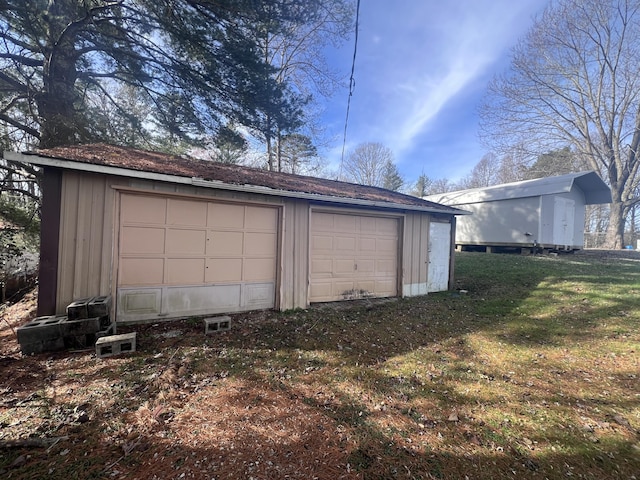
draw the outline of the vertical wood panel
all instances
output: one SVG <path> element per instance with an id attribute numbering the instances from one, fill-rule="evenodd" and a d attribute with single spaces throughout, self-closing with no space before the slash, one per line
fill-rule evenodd
<path id="1" fill-rule="evenodd" d="M 416 213 L 411 215 L 412 225 L 413 246 L 412 247 L 412 276 L 411 280 L 413 284 L 421 282 L 421 232 L 421 223 L 422 215 Z"/>
<path id="2" fill-rule="evenodd" d="M 113 207 L 114 195 L 111 185 L 124 182 L 122 179 L 94 174 L 64 171 L 62 183 L 62 207 L 60 223 L 60 237 L 58 277 L 58 290 L 56 298 L 56 313 L 63 313 L 67 305 L 76 299 L 91 296 L 109 294 L 111 289 L 111 258 L 113 247 Z"/>
<path id="3" fill-rule="evenodd" d="M 404 285 L 411 285 L 411 270 L 412 268 L 411 263 L 413 258 L 412 251 L 412 223 L 408 214 L 404 220 L 402 244 L 402 264 L 401 273 L 402 277 L 401 282 L 401 293 L 405 294 Z"/>
<path id="4" fill-rule="evenodd" d="M 73 287 L 75 264 L 75 252 L 78 198 L 78 173 L 74 172 L 64 171 L 62 185 L 62 203 L 60 225 L 60 243 L 58 275 L 58 289 L 56 303 L 56 313 L 63 313 L 67 304 L 73 300 Z"/>
<path id="5" fill-rule="evenodd" d="M 410 296 L 426 293 L 426 289 L 429 255 L 428 235 L 430 218 L 429 214 L 417 213 L 410 213 L 405 216 L 404 238 L 402 243 L 403 247 L 403 260 L 402 264 L 403 268 L 402 289 L 403 295 Z"/>
<path id="6" fill-rule="evenodd" d="M 280 309 L 304 308 L 308 306 L 307 298 L 308 280 L 308 227 L 309 209 L 308 202 L 289 199 L 285 201 L 283 222 L 284 226 L 281 261 L 280 304 Z"/>
<path id="7" fill-rule="evenodd" d="M 420 254 L 419 258 L 421 269 L 419 282 L 427 283 L 428 281 L 427 274 L 428 276 L 428 264 L 430 259 L 428 250 L 429 240 L 429 227 L 431 219 L 429 215 L 423 214 L 420 217 Z"/>
<path id="8" fill-rule="evenodd" d="M 42 189 L 42 217 L 40 235 L 39 291 L 37 311 L 39 316 L 50 315 L 56 313 L 60 239 L 60 226 L 62 210 L 62 169 L 45 167 L 43 172 Z"/>
<path id="9" fill-rule="evenodd" d="M 293 267 L 296 274 L 296 279 L 294 287 L 294 308 L 306 308 L 309 304 L 308 300 L 309 280 L 309 226 L 310 210 L 308 201 L 295 201 L 296 222 L 295 237 L 295 264 Z"/>

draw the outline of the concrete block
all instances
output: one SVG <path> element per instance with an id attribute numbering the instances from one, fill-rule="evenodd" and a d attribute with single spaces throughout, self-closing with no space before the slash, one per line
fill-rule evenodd
<path id="1" fill-rule="evenodd" d="M 88 304 L 92 301 L 94 297 L 89 297 L 77 300 L 76 300 L 67 306 L 67 315 L 70 320 L 83 319 L 89 318 L 88 311 Z"/>
<path id="2" fill-rule="evenodd" d="M 220 316 L 218 317 L 210 317 L 204 319 L 205 330 L 205 334 L 218 333 L 218 332 L 230 330 L 231 324 L 231 317 L 227 316 Z"/>
<path id="3" fill-rule="evenodd" d="M 103 358 L 118 355 L 124 353 L 134 352 L 136 349 L 136 332 L 131 332 L 131 333 L 116 335 L 105 336 L 100 338 L 96 341 L 96 358 Z"/>
<path id="4" fill-rule="evenodd" d="M 102 330 L 96 333 L 95 336 L 96 340 L 105 336 L 114 335 L 117 333 L 116 322 L 111 322 L 109 325 Z"/>
<path id="5" fill-rule="evenodd" d="M 40 354 L 39 353 L 59 351 L 65 349 L 65 345 L 62 337 L 58 336 L 60 337 L 29 343 L 20 343 L 21 351 L 24 355 Z"/>
<path id="6" fill-rule="evenodd" d="M 68 319 L 60 323 L 60 327 L 63 335 L 75 335 L 94 334 L 103 329 L 101 319 L 98 317 L 94 318 L 88 318 Z"/>
<path id="7" fill-rule="evenodd" d="M 87 306 L 88 316 L 89 318 L 98 317 L 108 317 L 110 313 L 111 303 L 111 295 L 105 296 L 100 296 L 92 298 L 89 302 Z"/>
<path id="8" fill-rule="evenodd" d="M 32 344 L 45 341 L 54 340 L 62 337 L 60 327 L 60 323 L 67 319 L 67 317 L 63 315 L 52 316 L 38 317 L 17 329 L 18 342 L 22 345 Z"/>

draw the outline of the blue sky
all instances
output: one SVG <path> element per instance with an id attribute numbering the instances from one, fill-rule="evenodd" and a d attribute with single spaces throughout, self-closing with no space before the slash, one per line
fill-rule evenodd
<path id="1" fill-rule="evenodd" d="M 467 174 L 487 151 L 479 143 L 477 110 L 490 78 L 508 68 L 510 50 L 531 26 L 534 16 L 542 11 L 549 0 L 361 0 L 359 37 L 355 71 L 355 89 L 352 97 L 347 135 L 347 151 L 362 142 L 379 142 L 392 149 L 400 172 L 411 183 L 423 172 L 433 179 L 444 178 L 455 181 Z M 337 92 L 325 105 L 324 121 L 328 132 L 334 140 L 326 155 L 333 167 L 339 166 L 348 92 L 346 88 Z M 332 52 L 329 59 L 331 66 L 348 77 L 353 53 L 353 37 L 337 51 Z"/>

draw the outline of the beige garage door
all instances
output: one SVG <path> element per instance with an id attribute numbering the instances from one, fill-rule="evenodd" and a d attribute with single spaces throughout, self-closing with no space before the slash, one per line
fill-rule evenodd
<path id="1" fill-rule="evenodd" d="M 171 317 L 247 310 L 273 307 L 275 302 L 278 208 L 122 193 L 121 197 L 118 278 L 118 320 L 139 320 L 160 317 Z"/>
<path id="2" fill-rule="evenodd" d="M 321 302 L 373 296 L 378 297 L 388 297 L 397 295 L 398 245 L 398 220 L 393 218 L 313 212 L 311 218 L 310 302 Z"/>

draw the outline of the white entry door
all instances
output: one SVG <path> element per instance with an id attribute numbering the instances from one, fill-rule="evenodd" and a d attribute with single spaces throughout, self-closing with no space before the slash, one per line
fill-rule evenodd
<path id="1" fill-rule="evenodd" d="M 431 222 L 429 230 L 427 293 L 448 290 L 451 242 L 451 224 Z"/>
<path id="2" fill-rule="evenodd" d="M 572 199 L 568 199 L 561 197 L 555 197 L 554 202 L 554 214 L 553 237 L 553 242 L 555 245 L 568 247 L 574 245 L 574 230 L 575 208 L 575 203 Z"/>

